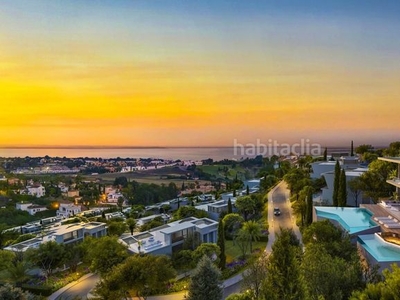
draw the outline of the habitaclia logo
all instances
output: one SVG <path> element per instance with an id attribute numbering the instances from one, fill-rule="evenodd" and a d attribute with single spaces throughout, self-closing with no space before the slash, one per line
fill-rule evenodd
<path id="1" fill-rule="evenodd" d="M 301 155 L 305 155 L 318 156 L 322 154 L 321 149 L 321 145 L 317 143 L 311 143 L 310 139 L 301 139 L 299 143 L 295 143 L 291 144 L 285 143 L 280 144 L 277 140 L 268 139 L 267 143 L 262 143 L 261 139 L 257 139 L 255 143 L 247 143 L 245 144 L 239 143 L 237 139 L 234 139 L 233 144 L 233 150 L 235 156 L 271 156 L 275 155 L 278 156 Z"/>

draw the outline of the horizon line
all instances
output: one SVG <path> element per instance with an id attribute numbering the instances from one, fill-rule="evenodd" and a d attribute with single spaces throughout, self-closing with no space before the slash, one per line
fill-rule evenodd
<path id="1" fill-rule="evenodd" d="M 202 146 L 158 146 L 139 146 L 117 145 L 69 145 L 71 146 L 65 145 L 3 145 L 5 146 L 0 145 L 0 149 L 163 149 L 186 148 L 234 148 L 234 145 L 226 146 L 218 146 L 214 145 Z M 340 145 L 336 146 L 324 146 L 321 148 L 328 148 L 326 149 L 333 148 L 352 148 L 348 145 Z M 373 146 L 375 149 L 387 147 L 389 145 L 381 146 Z"/>

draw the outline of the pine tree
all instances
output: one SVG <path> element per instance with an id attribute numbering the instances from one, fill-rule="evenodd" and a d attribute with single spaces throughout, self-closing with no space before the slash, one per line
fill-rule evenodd
<path id="1" fill-rule="evenodd" d="M 338 194 L 338 206 L 341 207 L 345 207 L 347 203 L 347 187 L 345 170 L 343 169 L 341 172 L 340 176 L 340 180 Z"/>
<path id="2" fill-rule="evenodd" d="M 233 213 L 232 202 L 231 203 L 231 198 L 229 198 L 228 201 L 228 214 L 229 214 Z"/>
<path id="3" fill-rule="evenodd" d="M 189 286 L 188 295 L 187 299 L 192 300 L 221 300 L 223 297 L 223 290 L 221 286 L 221 273 L 219 269 L 214 265 L 208 256 L 205 255 L 200 261 L 192 274 Z"/>
<path id="4" fill-rule="evenodd" d="M 220 249 L 219 264 L 220 269 L 223 270 L 225 267 L 226 263 L 225 246 L 225 242 L 224 225 L 222 220 L 223 219 L 219 220 L 218 229 L 218 236 L 217 245 L 218 245 Z"/>
<path id="5" fill-rule="evenodd" d="M 334 179 L 333 196 L 332 195 L 333 206 L 338 207 L 338 197 L 340 178 L 341 169 L 340 166 L 339 161 L 337 161 L 335 166 Z"/>
<path id="6" fill-rule="evenodd" d="M 298 239 L 291 229 L 282 229 L 280 233 L 276 236 L 275 242 L 272 246 L 272 254 L 269 256 L 267 264 L 267 275 L 262 288 L 261 293 L 263 295 L 262 299 L 271 299 L 275 300 L 288 299 L 306 299 L 304 293 L 304 289 L 300 272 L 300 258 L 302 254 L 302 250 Z"/>
<path id="7" fill-rule="evenodd" d="M 324 161 L 327 161 L 327 148 L 325 148 L 323 155 L 324 155 L 323 158 Z"/>

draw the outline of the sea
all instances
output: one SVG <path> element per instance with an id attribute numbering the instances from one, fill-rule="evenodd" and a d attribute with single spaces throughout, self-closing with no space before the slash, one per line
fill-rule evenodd
<path id="1" fill-rule="evenodd" d="M 146 159 L 146 158 L 170 160 L 186 160 L 197 161 L 211 158 L 215 161 L 226 159 L 240 160 L 254 157 L 260 154 L 264 156 L 271 156 L 275 153 L 258 152 L 253 149 L 248 148 L 244 149 L 236 149 L 233 147 L 162 147 L 140 148 L 102 148 L 90 147 L 86 148 L 82 147 L 76 148 L 30 148 L 0 148 L 0 157 L 45 157 L 43 156 L 73 158 L 84 157 L 110 159 L 111 158 L 141 158 Z M 335 148 L 331 147 L 327 152 L 349 152 L 349 148 Z"/>

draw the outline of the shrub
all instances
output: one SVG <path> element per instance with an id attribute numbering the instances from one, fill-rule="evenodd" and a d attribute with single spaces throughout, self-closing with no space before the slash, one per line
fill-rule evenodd
<path id="1" fill-rule="evenodd" d="M 53 291 L 52 287 L 48 286 L 33 286 L 26 284 L 22 284 L 21 287 L 23 290 L 31 292 L 32 294 L 44 296 L 50 296 L 53 292 Z"/>

